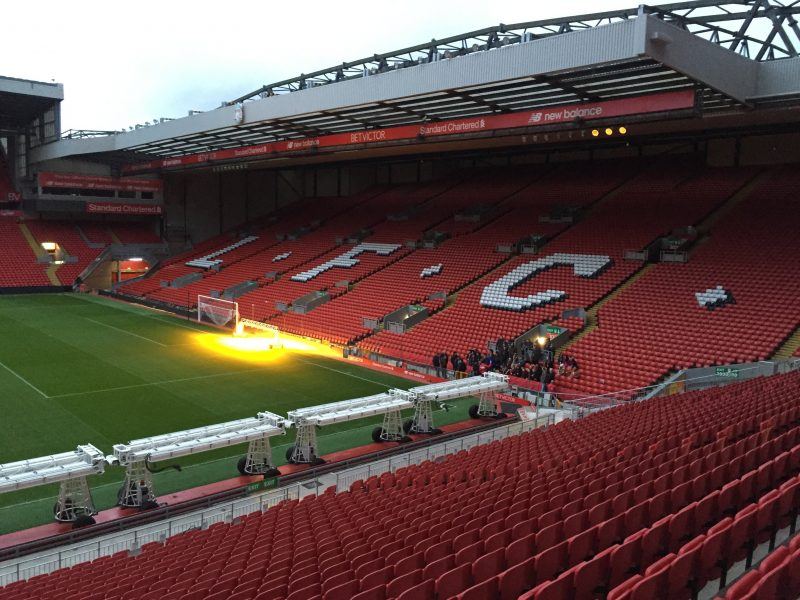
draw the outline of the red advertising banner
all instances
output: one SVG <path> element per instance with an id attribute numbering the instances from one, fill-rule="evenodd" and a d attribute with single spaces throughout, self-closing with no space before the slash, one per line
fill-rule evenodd
<path id="1" fill-rule="evenodd" d="M 120 191 L 160 192 L 162 188 L 162 180 L 156 179 L 116 178 L 100 176 L 90 176 L 78 174 L 67 173 L 39 172 L 38 177 L 39 187 L 90 189 Z"/>
<path id="2" fill-rule="evenodd" d="M 105 214 L 145 215 L 162 215 L 162 207 L 159 205 L 137 204 L 130 204 L 111 202 L 86 202 L 86 213 Z"/>
<path id="3" fill-rule="evenodd" d="M 124 166 L 123 172 L 138 172 L 171 167 L 192 165 L 239 158 L 263 156 L 308 150 L 416 139 L 421 140 L 446 136 L 489 132 L 506 129 L 522 128 L 660 112 L 692 108 L 694 104 L 694 90 L 680 90 L 676 91 L 637 97 L 553 107 L 507 114 L 495 115 L 429 123 L 343 133 L 256 145 L 177 157 Z"/>

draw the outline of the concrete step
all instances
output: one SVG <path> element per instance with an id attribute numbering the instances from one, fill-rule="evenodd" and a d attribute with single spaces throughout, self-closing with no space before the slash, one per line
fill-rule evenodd
<path id="1" fill-rule="evenodd" d="M 793 357 L 800 346 L 800 327 L 797 327 L 793 333 L 779 348 L 775 353 L 772 358 L 777 359 L 789 359 Z"/>

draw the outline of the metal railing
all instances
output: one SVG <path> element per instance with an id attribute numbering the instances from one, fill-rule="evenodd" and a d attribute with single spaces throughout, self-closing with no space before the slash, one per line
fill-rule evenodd
<path id="1" fill-rule="evenodd" d="M 121 552 L 135 552 L 147 543 L 162 543 L 172 536 L 196 529 L 205 529 L 216 523 L 229 523 L 242 516 L 256 512 L 263 512 L 286 500 L 299 499 L 301 494 L 301 484 L 297 483 L 254 496 L 238 500 L 157 523 L 146 525 L 120 533 L 104 536 L 94 540 L 73 545 L 57 551 L 50 552 L 0 564 L 0 587 L 16 581 L 23 580 Z"/>
<path id="2" fill-rule="evenodd" d="M 519 435 L 543 427 L 548 427 L 554 423 L 554 415 L 550 414 L 541 416 L 529 421 L 519 421 L 485 431 L 451 440 L 380 461 L 336 473 L 336 492 L 348 491 L 354 482 L 361 481 L 406 467 L 420 464 L 425 461 L 438 462 L 450 455 L 512 436 Z"/>
<path id="3" fill-rule="evenodd" d="M 263 492 L 163 521 L 100 537 L 91 541 L 78 543 L 61 549 L 10 561 L 0 564 L 0 587 L 23 580 L 121 552 L 135 552 L 148 543 L 163 543 L 170 537 L 192 530 L 205 529 L 217 523 L 230 523 L 246 515 L 267 510 L 285 501 L 298 500 L 305 495 L 318 495 L 333 485 L 337 492 L 348 491 L 353 482 L 427 461 L 440 461 L 449 455 L 511 436 L 519 435 L 537 428 L 547 427 L 554 423 L 554 415 L 544 415 L 530 421 L 518 421 L 415 450 L 362 466 L 334 473 L 335 479 L 330 485 L 320 486 L 316 476 L 311 486 L 307 481 L 296 482 L 274 490 Z"/>

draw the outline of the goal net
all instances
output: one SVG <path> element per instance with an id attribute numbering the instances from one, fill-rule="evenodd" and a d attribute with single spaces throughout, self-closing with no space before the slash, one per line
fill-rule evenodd
<path id="1" fill-rule="evenodd" d="M 210 323 L 219 326 L 235 328 L 239 319 L 238 303 L 233 301 L 207 296 L 199 295 L 197 305 L 197 316 L 198 322 Z"/>

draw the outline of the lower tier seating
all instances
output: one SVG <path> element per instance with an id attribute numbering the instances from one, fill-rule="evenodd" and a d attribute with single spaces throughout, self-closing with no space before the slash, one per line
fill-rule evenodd
<path id="1" fill-rule="evenodd" d="M 51 242 L 57 243 L 66 254 L 77 260 L 55 267 L 56 283 L 46 276 L 47 263 L 38 263 L 36 254 L 23 234 L 20 223 L 9 219 L 1 219 L 0 224 L 0 237 L 3 243 L 3 256 L 0 262 L 0 287 L 50 286 L 56 284 L 71 285 L 82 271 L 102 252 L 104 247 L 114 241 L 109 225 L 99 222 L 70 222 L 60 221 L 26 220 L 22 223 L 30 232 L 36 244 Z M 160 238 L 144 223 L 119 225 L 127 234 L 126 240 L 140 240 L 136 243 L 157 243 Z"/>
<path id="2" fill-rule="evenodd" d="M 590 306 L 612 291 L 642 266 L 624 258 L 627 250 L 639 250 L 676 228 L 689 226 L 699 221 L 743 185 L 754 174 L 746 170 L 697 170 L 679 164 L 647 171 L 627 184 L 615 194 L 597 203 L 582 221 L 570 227 L 546 244 L 534 255 L 520 255 L 461 292 L 453 305 L 417 326 L 402 336 L 381 332 L 360 344 L 367 350 L 428 364 L 433 353 L 454 350 L 463 356 L 470 347 L 486 352 L 490 341 L 500 338 L 514 339 L 540 323 L 556 319 L 566 310 Z M 491 286 L 501 284 L 506 278 L 512 281 L 504 285 L 500 300 L 492 300 Z M 514 275 L 539 260 L 548 261 L 531 274 Z M 651 381 L 660 375 L 660 371 L 641 365 L 642 375 Z M 582 260 L 600 267 L 583 271 L 573 262 Z M 557 298 L 540 296 L 558 291 Z M 554 260 L 565 256 L 571 260 Z"/>
<path id="3" fill-rule="evenodd" d="M 354 483 L 349 492 L 335 494 L 331 488 L 319 496 L 283 503 L 263 513 L 250 514 L 234 524 L 221 524 L 171 537 L 165 544 L 148 544 L 135 557 L 121 553 L 2 588 L 0 600 L 56 597 L 66 600 L 330 600 L 445 599 L 480 600 L 537 599 L 589 600 L 598 597 L 660 600 L 691 597 L 701 590 L 705 597 L 723 589 L 735 566 L 750 561 L 759 545 L 773 545 L 795 531 L 800 501 L 800 373 L 796 372 L 712 389 L 629 404 L 500 441 Z M 797 575 L 787 568 L 779 570 L 778 583 L 794 587 Z M 770 561 L 782 565 L 787 556 L 782 552 Z"/>
<path id="4" fill-rule="evenodd" d="M 46 286 L 51 284 L 45 272 L 45 266 L 36 262 L 37 258 L 16 222 L 12 220 L 0 218 L 0 240 L 2 240 L 2 251 L 0 255 L 0 287 Z"/>

